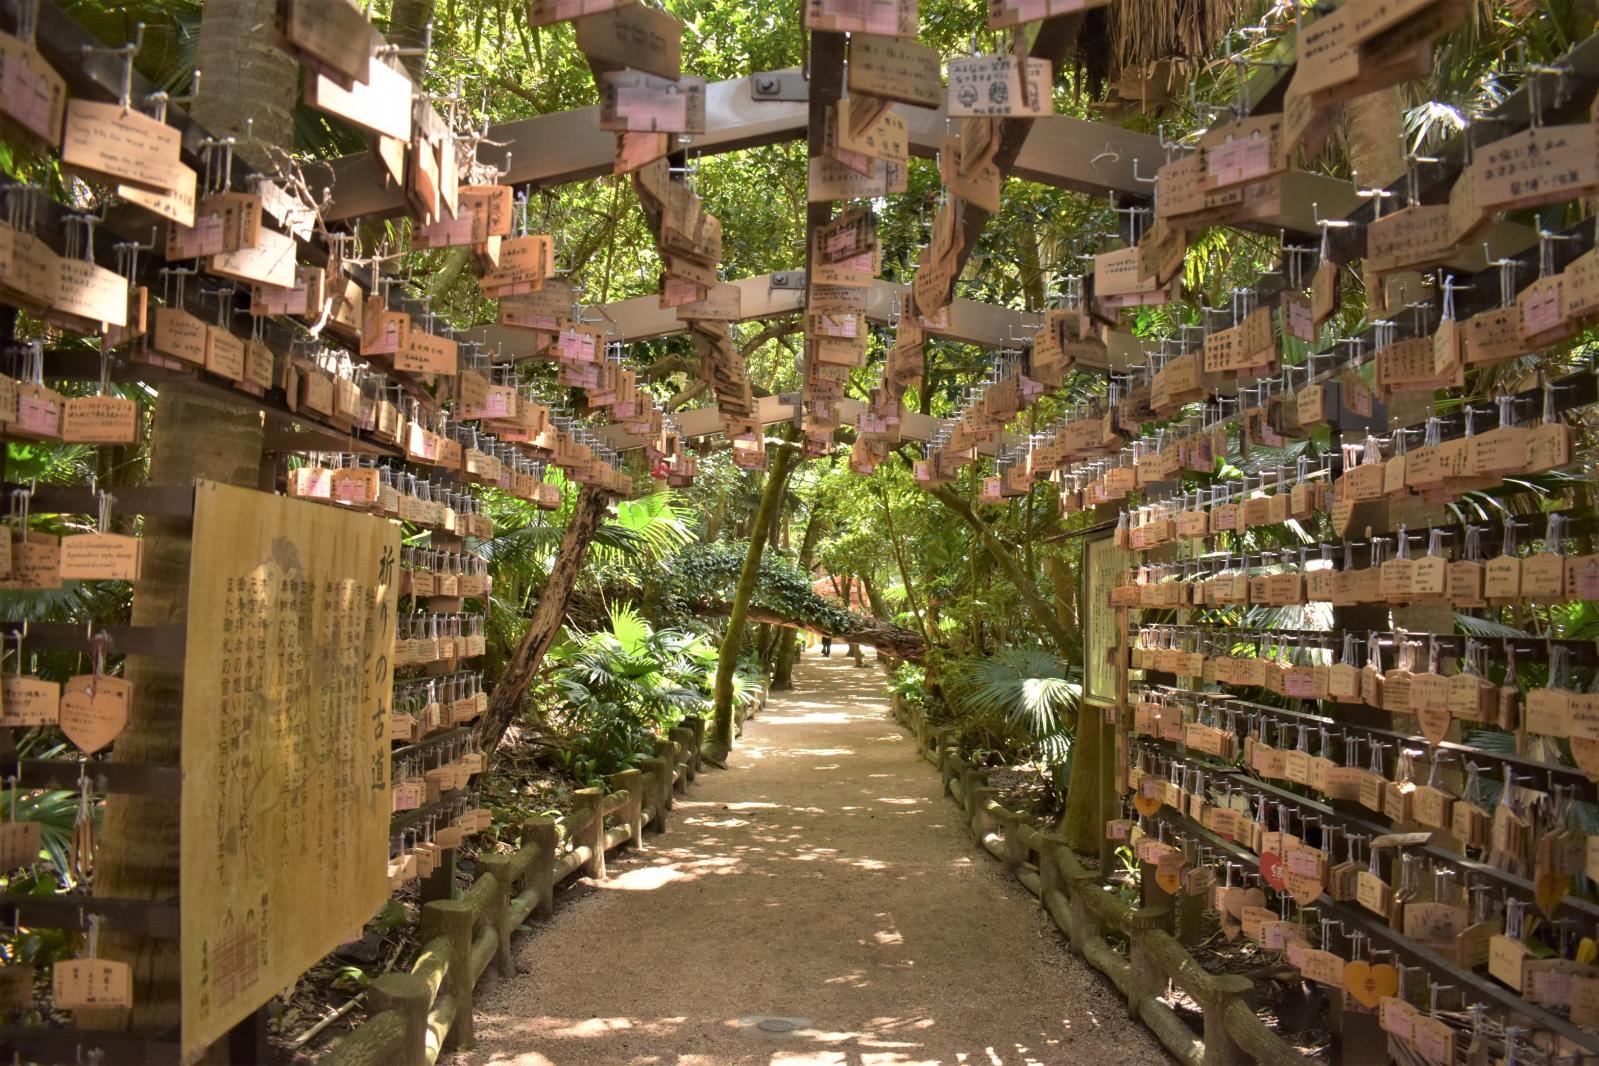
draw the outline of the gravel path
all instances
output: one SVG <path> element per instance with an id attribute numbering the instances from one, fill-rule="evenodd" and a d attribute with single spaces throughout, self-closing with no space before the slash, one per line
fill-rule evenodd
<path id="1" fill-rule="evenodd" d="M 487 978 L 478 995 L 478 1048 L 450 1059 L 457 1066 L 910 1066 L 1062 1064 L 1133 1066 L 1171 1062 L 1102 978 L 1069 954 L 1028 893 L 970 840 L 931 766 L 917 757 L 909 737 L 888 716 L 881 671 L 807 653 L 799 666 L 795 691 L 775 695 L 759 719 L 749 722 L 727 772 L 707 768 L 673 813 L 668 834 L 648 837 L 645 853 L 615 858 L 609 881 L 565 894 L 552 921 L 517 939 L 519 977 L 511 981 Z"/>

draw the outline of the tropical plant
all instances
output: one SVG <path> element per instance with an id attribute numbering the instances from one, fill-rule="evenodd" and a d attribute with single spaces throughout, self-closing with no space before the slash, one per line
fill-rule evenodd
<path id="1" fill-rule="evenodd" d="M 1009 762 L 1033 762 L 1044 774 L 1057 798 L 1064 796 L 1068 783 L 1077 707 L 1081 697 L 1081 668 L 1044 649 L 1030 645 L 1003 649 L 993 656 L 959 660 L 945 666 L 944 690 L 956 726 L 962 731 L 964 744 L 972 749 L 993 751 Z"/>
<path id="2" fill-rule="evenodd" d="M 717 648 L 702 635 L 674 628 L 654 629 L 631 604 L 612 605 L 607 629 L 572 635 L 549 652 L 550 678 L 556 705 L 548 718 L 573 740 L 557 756 L 576 779 L 590 784 L 631 765 L 636 755 L 650 751 L 654 739 L 688 716 L 708 712 L 717 662 Z M 752 701 L 758 682 L 745 671 L 735 674 L 735 701 L 742 706 Z"/>

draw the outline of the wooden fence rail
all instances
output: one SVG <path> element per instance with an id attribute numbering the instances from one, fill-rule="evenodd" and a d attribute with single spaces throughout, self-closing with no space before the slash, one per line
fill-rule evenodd
<path id="1" fill-rule="evenodd" d="M 596 880 L 606 877 L 606 853 L 624 845 L 641 846 L 645 828 L 664 833 L 675 793 L 683 792 L 699 773 L 704 722 L 696 717 L 657 742 L 653 754 L 635 760 L 639 767 L 612 775 L 607 789 L 581 789 L 576 795 L 579 808 L 568 817 L 533 816 L 524 822 L 520 848 L 513 853 L 486 855 L 478 860 L 478 877 L 460 898 L 423 903 L 418 932 L 422 945 L 409 973 L 391 973 L 376 978 L 367 989 L 369 1016 L 321 1060 L 323 1066 L 433 1066 L 444 1049 L 474 1047 L 474 988 L 492 965 L 502 977 L 513 976 L 511 933 L 534 917 L 551 916 L 557 887 L 580 870 Z"/>
<path id="2" fill-rule="evenodd" d="M 946 790 L 963 811 L 974 839 L 1006 866 L 1039 901 L 1075 952 L 1104 974 L 1126 998 L 1130 1015 L 1144 1022 L 1168 1050 L 1187 1066 L 1241 1066 L 1252 1061 L 1267 1066 L 1312 1066 L 1313 1060 L 1288 1044 L 1264 1024 L 1250 1004 L 1255 984 L 1243 975 L 1207 973 L 1173 932 L 1174 913 L 1166 907 L 1135 907 L 1105 887 L 1099 871 L 1085 865 L 1060 837 L 1032 826 L 1023 815 L 999 805 L 983 771 L 971 765 L 954 740 L 952 730 L 931 725 L 919 707 L 895 694 L 891 703 L 897 719 L 915 735 L 920 754 L 938 767 Z M 1173 984 L 1193 999 L 1203 1014 L 1203 1034 L 1199 1038 L 1162 998 Z"/>

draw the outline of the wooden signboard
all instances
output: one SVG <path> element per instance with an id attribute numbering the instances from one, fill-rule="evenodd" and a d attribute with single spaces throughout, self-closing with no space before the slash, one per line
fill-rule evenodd
<path id="1" fill-rule="evenodd" d="M 1132 563 L 1132 553 L 1115 545 L 1113 537 L 1105 536 L 1084 541 L 1084 698 L 1102 706 L 1113 706 L 1117 700 L 1118 671 L 1111 658 L 1120 643 L 1120 611 L 1110 605 L 1110 590 L 1120 583 Z"/>
<path id="2" fill-rule="evenodd" d="M 1027 58 L 1023 69 L 1014 57 L 1004 54 L 951 60 L 948 65 L 949 79 L 947 94 L 948 113 L 951 117 L 966 116 L 1010 116 L 1035 117 L 1052 112 L 1051 64 L 1045 59 Z"/>
<path id="3" fill-rule="evenodd" d="M 807 29 L 834 32 L 859 33 L 908 38 L 916 36 L 919 19 L 919 6 L 917 0 L 806 0 L 804 7 L 804 24 Z"/>
<path id="4" fill-rule="evenodd" d="M 705 132 L 705 80 L 695 77 L 669 79 L 633 70 L 605 71 L 601 76 L 601 106 L 599 128 L 606 131 L 701 134 Z"/>
<path id="5" fill-rule="evenodd" d="M 848 72 L 848 84 L 851 94 L 863 94 L 934 109 L 943 103 L 944 91 L 938 51 L 910 40 L 863 34 L 851 36 Z"/>
<path id="6" fill-rule="evenodd" d="M 661 9 L 639 4 L 628 4 L 576 19 L 576 43 L 596 70 L 630 68 L 671 80 L 677 80 L 681 74 L 682 24 L 671 14 Z"/>
<path id="7" fill-rule="evenodd" d="M 182 1059 L 194 1063 L 212 1043 L 342 942 L 352 939 L 389 895 L 386 865 L 391 807 L 388 736 L 398 582 L 398 527 L 377 517 L 203 481 L 196 490 L 183 694 L 181 845 Z"/>

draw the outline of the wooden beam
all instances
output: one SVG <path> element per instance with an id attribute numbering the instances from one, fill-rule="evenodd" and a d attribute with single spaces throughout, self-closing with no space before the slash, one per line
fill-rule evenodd
<path id="1" fill-rule="evenodd" d="M 951 303 L 949 328 L 934 335 L 954 341 L 989 348 L 1014 347 L 1027 319 L 1021 311 L 958 297 Z M 614 338 L 629 342 L 642 342 L 687 332 L 687 323 L 678 319 L 674 308 L 660 308 L 658 296 L 652 294 L 592 307 L 587 310 L 599 316 L 599 325 L 612 331 Z M 804 289 L 799 272 L 777 272 L 732 281 L 741 290 L 741 311 L 737 322 L 766 321 L 804 311 Z M 530 334 L 524 330 L 493 325 L 461 331 L 463 339 L 480 342 L 502 362 L 518 361 L 532 357 Z M 902 307 L 907 305 L 909 286 L 879 279 L 873 283 L 868 299 L 868 320 L 886 325 L 892 317 L 896 296 Z"/>

